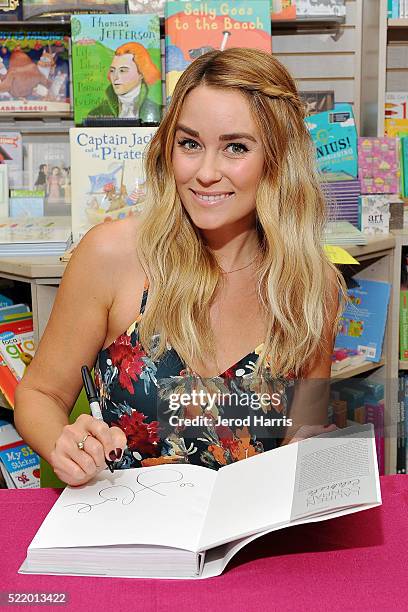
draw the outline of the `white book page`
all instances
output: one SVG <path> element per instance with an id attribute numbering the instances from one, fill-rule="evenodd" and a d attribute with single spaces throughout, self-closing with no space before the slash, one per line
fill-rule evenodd
<path id="1" fill-rule="evenodd" d="M 158 466 L 118 470 L 112 474 L 106 469 L 86 485 L 75 488 L 67 487 L 46 517 L 29 548 L 81 547 L 129 544 L 168 546 L 196 551 L 216 475 L 215 471 L 203 467 L 183 464 L 173 465 L 166 464 Z"/>
<path id="2" fill-rule="evenodd" d="M 221 468 L 218 472 L 199 545 L 202 550 L 276 526 L 287 523 L 290 519 L 295 477 L 298 444 L 291 444 L 255 456 Z"/>
<path id="3" fill-rule="evenodd" d="M 381 502 L 379 484 L 378 467 L 376 458 L 374 434 L 372 424 L 367 424 L 341 429 L 322 436 L 307 439 L 300 443 L 296 471 L 295 483 L 291 521 L 306 516 L 321 515 L 343 507 Z"/>

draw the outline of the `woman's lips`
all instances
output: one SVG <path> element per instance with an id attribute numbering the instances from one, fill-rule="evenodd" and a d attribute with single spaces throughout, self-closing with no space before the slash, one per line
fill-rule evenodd
<path id="1" fill-rule="evenodd" d="M 208 192 L 196 192 L 193 190 L 191 190 L 195 200 L 201 205 L 206 207 L 210 207 L 222 204 L 224 202 L 230 199 L 235 194 L 232 192 L 216 192 L 212 193 Z"/>

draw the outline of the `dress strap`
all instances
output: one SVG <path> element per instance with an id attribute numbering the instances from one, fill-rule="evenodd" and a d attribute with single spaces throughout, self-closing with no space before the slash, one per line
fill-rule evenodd
<path id="1" fill-rule="evenodd" d="M 145 279 L 144 285 L 144 289 L 143 293 L 140 307 L 139 314 L 143 314 L 147 301 L 148 295 L 149 283 L 147 277 Z"/>

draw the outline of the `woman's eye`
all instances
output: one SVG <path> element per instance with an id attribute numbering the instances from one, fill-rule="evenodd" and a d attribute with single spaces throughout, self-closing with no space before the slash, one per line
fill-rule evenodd
<path id="1" fill-rule="evenodd" d="M 227 149 L 231 149 L 229 150 L 234 154 L 241 154 L 245 153 L 249 150 L 248 149 L 244 144 L 238 143 L 232 143 L 228 145 Z"/>
<path id="2" fill-rule="evenodd" d="M 192 151 L 196 150 L 199 148 L 199 144 L 195 141 L 190 139 L 183 139 L 178 141 L 178 145 L 183 148 L 187 150 Z"/>

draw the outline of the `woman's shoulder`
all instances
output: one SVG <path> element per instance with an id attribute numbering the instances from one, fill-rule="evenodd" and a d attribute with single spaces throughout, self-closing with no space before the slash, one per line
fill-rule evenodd
<path id="1" fill-rule="evenodd" d="M 79 242 L 74 252 L 70 262 L 86 266 L 87 271 L 99 270 L 105 276 L 111 274 L 116 275 L 119 270 L 132 269 L 134 274 L 143 273 L 136 247 L 137 234 L 140 223 L 138 217 L 130 217 L 123 219 L 99 224 L 90 229 Z"/>

